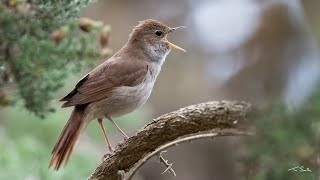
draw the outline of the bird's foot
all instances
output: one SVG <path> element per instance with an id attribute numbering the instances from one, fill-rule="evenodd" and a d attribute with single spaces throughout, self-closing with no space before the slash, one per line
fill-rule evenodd
<path id="1" fill-rule="evenodd" d="M 113 153 L 114 152 L 114 148 L 109 144 L 108 148 L 110 153 Z"/>
<path id="2" fill-rule="evenodd" d="M 126 141 L 130 138 L 127 136 L 123 136 L 123 140 Z"/>
<path id="3" fill-rule="evenodd" d="M 109 156 L 112 156 L 110 155 L 114 153 L 114 150 L 111 146 L 107 148 L 110 149 L 106 152 L 102 158 L 102 161 L 106 160 Z"/>

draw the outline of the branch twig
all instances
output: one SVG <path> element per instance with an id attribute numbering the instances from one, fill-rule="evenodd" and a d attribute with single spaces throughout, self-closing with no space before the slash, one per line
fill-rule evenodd
<path id="1" fill-rule="evenodd" d="M 173 163 L 170 163 L 169 165 L 168 160 L 165 160 L 162 155 L 162 153 L 166 152 L 167 151 L 162 151 L 158 153 L 158 157 L 159 157 L 161 163 L 162 163 L 167 167 L 162 174 L 166 173 L 169 169 L 170 171 L 173 175 L 174 176 L 176 176 L 176 174 L 172 167 Z"/>
<path id="2" fill-rule="evenodd" d="M 119 171 L 123 178 L 129 177 L 127 172 L 133 172 L 132 168 L 135 167 L 136 162 L 143 163 L 146 161 L 146 155 L 153 152 L 160 147 L 170 142 L 177 143 L 173 141 L 180 137 L 197 133 L 203 131 L 213 130 L 217 128 L 222 130 L 229 129 L 234 129 L 239 130 L 246 125 L 248 119 L 251 114 L 251 105 L 244 102 L 237 102 L 223 101 L 221 102 L 210 102 L 193 105 L 180 109 L 180 110 L 165 114 L 155 119 L 134 135 L 124 142 L 122 142 L 117 146 L 115 151 L 111 154 L 100 164 L 92 175 L 87 179 L 92 180 L 101 180 L 105 179 L 112 180 L 117 180 L 119 177 Z M 222 136 L 224 134 L 216 134 L 218 135 Z M 156 154 L 162 151 L 158 151 Z"/>

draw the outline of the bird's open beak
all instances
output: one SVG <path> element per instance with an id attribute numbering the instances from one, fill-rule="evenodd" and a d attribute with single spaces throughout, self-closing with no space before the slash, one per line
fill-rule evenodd
<path id="1" fill-rule="evenodd" d="M 183 51 L 183 52 L 187 52 L 187 51 L 180 47 L 172 43 L 167 40 L 167 35 L 165 35 L 163 39 L 164 39 L 164 41 L 168 43 L 170 47 L 171 48 L 172 48 Z M 170 33 L 178 29 L 187 28 L 184 26 L 179 26 L 181 27 L 171 28 L 168 33 Z"/>

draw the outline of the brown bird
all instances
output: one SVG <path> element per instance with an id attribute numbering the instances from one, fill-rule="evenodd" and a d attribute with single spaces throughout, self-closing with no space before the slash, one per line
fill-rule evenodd
<path id="1" fill-rule="evenodd" d="M 185 50 L 171 43 L 167 39 L 167 35 L 172 32 L 183 27 L 170 28 L 162 23 L 155 20 L 148 19 L 140 22 L 133 30 L 130 35 L 128 41 L 117 53 L 87 74 L 78 82 L 73 90 L 60 101 L 66 101 L 61 107 L 66 107 L 75 106 L 72 114 L 59 137 L 52 151 L 52 158 L 50 162 L 49 169 L 52 165 L 56 171 L 63 162 L 67 163 L 74 146 L 80 135 L 92 120 L 97 119 L 100 125 L 107 143 L 110 151 L 114 151 L 109 141 L 102 123 L 103 116 L 112 122 L 121 133 L 127 138 L 129 137 L 116 125 L 112 118 L 122 116 L 134 110 L 146 102 L 150 95 L 157 77 L 160 72 L 162 64 L 172 48 L 184 51 Z"/>

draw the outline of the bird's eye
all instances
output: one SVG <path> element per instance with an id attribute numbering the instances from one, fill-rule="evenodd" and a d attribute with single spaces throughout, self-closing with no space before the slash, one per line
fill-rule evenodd
<path id="1" fill-rule="evenodd" d="M 159 30 L 158 29 L 155 33 L 156 35 L 160 37 L 161 35 L 162 37 L 163 32 Z"/>

